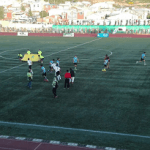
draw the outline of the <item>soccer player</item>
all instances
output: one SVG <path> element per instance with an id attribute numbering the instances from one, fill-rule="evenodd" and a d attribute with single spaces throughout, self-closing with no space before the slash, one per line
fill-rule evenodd
<path id="1" fill-rule="evenodd" d="M 52 83 L 53 90 L 52 88 L 53 95 L 54 93 L 54 98 L 57 98 L 58 97 L 56 93 L 56 91 L 58 87 L 58 82 L 55 76 Z"/>
<path id="2" fill-rule="evenodd" d="M 30 50 L 28 48 L 27 53 L 27 54 L 31 54 Z"/>
<path id="3" fill-rule="evenodd" d="M 39 58 L 40 56 L 40 60 L 43 65 L 44 56 L 40 55 Z"/>
<path id="4" fill-rule="evenodd" d="M 72 83 L 74 83 L 75 74 L 73 70 L 72 69 L 71 67 L 70 70 L 70 75 L 71 73 L 70 83 L 74 84 Z"/>
<path id="5" fill-rule="evenodd" d="M 77 69 L 76 66 L 77 68 L 77 63 L 79 63 L 79 60 L 75 54 L 75 58 L 74 56 L 73 61 L 75 68 L 76 71 Z"/>
<path id="6" fill-rule="evenodd" d="M 23 55 L 19 53 L 18 55 L 19 61 L 20 59 L 20 62 L 23 57 Z"/>
<path id="7" fill-rule="evenodd" d="M 54 68 L 55 72 L 55 76 L 56 76 L 58 81 L 62 80 L 61 79 L 60 72 L 60 67 L 56 66 Z"/>
<path id="8" fill-rule="evenodd" d="M 32 65 L 33 64 L 31 60 L 30 59 L 29 57 L 27 62 L 28 64 L 30 70 Z"/>
<path id="9" fill-rule="evenodd" d="M 38 52 L 38 56 L 39 56 L 43 53 L 42 52 L 39 48 Z"/>
<path id="10" fill-rule="evenodd" d="M 67 70 L 64 76 L 65 78 L 65 82 L 64 89 L 66 89 L 66 86 L 69 90 L 69 80 L 71 77 L 71 75 L 68 70 Z"/>
<path id="11" fill-rule="evenodd" d="M 110 59 L 108 55 L 106 53 L 104 60 L 104 62 L 107 58 L 108 60 L 107 67 L 109 70 Z"/>
<path id="12" fill-rule="evenodd" d="M 56 65 L 56 66 L 60 67 L 60 58 L 57 58 Z"/>
<path id="13" fill-rule="evenodd" d="M 136 61 L 136 64 L 143 61 L 144 63 L 144 65 L 146 65 L 145 58 L 146 52 L 144 52 L 141 56 L 141 60 L 140 61 Z"/>
<path id="14" fill-rule="evenodd" d="M 104 61 L 104 69 L 102 69 L 102 71 L 106 71 L 107 66 L 108 62 L 108 59 L 107 59 L 105 60 Z"/>
<path id="15" fill-rule="evenodd" d="M 44 64 L 41 64 L 42 76 L 44 77 L 44 81 L 48 82 L 49 81 L 46 76 L 46 70 L 43 65 Z"/>
<path id="16" fill-rule="evenodd" d="M 32 76 L 31 78 L 33 81 L 33 71 L 34 70 L 30 69 L 29 70 Z"/>
<path id="17" fill-rule="evenodd" d="M 27 88 L 28 86 L 31 90 L 32 89 L 31 84 L 32 86 L 32 75 L 30 71 L 30 68 L 27 73 L 27 78 L 29 82 L 28 81 Z"/>
<path id="18" fill-rule="evenodd" d="M 49 64 L 50 72 L 51 74 L 53 70 L 53 68 L 52 64 L 53 64 L 55 60 L 53 60 L 55 59 L 51 60 Z M 49 70 L 48 69 L 48 71 L 49 71 Z"/>

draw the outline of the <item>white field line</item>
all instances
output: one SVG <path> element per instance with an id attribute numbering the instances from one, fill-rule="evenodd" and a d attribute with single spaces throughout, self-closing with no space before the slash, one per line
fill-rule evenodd
<path id="1" fill-rule="evenodd" d="M 13 69 L 21 66 L 25 64 L 21 64 L 21 65 L 16 66 L 9 69 L 7 69 L 3 71 L 0 72 L 0 74 L 5 72 L 9 70 L 12 70 Z"/>
<path id="2" fill-rule="evenodd" d="M 50 56 L 54 54 L 61 53 L 59 52 L 67 51 L 67 50 L 75 48 L 86 44 L 90 43 L 94 41 L 100 40 L 101 38 L 94 40 L 80 44 L 66 49 L 65 50 L 61 50 L 57 52 L 55 52 L 49 55 L 47 55 L 44 57 Z"/>
<path id="3" fill-rule="evenodd" d="M 39 125 L 35 124 L 19 123 L 13 122 L 8 122 L 0 121 L 0 124 L 3 125 L 12 125 L 19 126 L 34 127 L 44 128 L 53 129 L 57 129 L 66 130 L 75 131 L 86 132 L 93 133 L 102 134 L 115 135 L 119 136 L 132 137 L 141 138 L 150 139 L 150 136 L 137 135 L 133 134 L 129 134 L 121 133 L 113 132 L 101 131 L 91 130 L 83 129 L 75 128 L 71 128 L 56 126 Z"/>
<path id="4" fill-rule="evenodd" d="M 26 48 L 22 48 L 20 49 L 8 50 L 6 50 L 0 53 L 0 54 L 4 53 L 8 51 L 14 51 L 24 49 L 28 49 Z M 19 59 L 7 58 L 0 55 L 0 57 L 5 59 L 12 60 L 17 60 Z"/>
<path id="5" fill-rule="evenodd" d="M 6 50 L 0 53 L 0 54 L 4 53 L 8 51 L 14 51 L 24 49 L 29 49 L 27 48 L 20 48 L 20 49 L 8 50 Z"/>
<path id="6" fill-rule="evenodd" d="M 56 52 L 49 55 L 48 55 L 44 57 L 50 56 L 54 54 L 56 54 L 64 51 L 66 51 L 73 48 L 93 42 L 93 41 L 100 40 L 102 38 L 96 39 L 96 40 L 92 40 L 92 41 L 87 42 L 68 48 L 64 50 L 60 50 L 61 51 Z M 22 65 L 17 66 L 0 72 L 1 73 L 8 71 L 8 70 L 11 70 L 18 67 Z M 0 57 L 2 57 L 6 59 L 8 59 L 0 55 Z M 3 53 L 7 51 L 2 52 L 0 54 Z M 16 50 L 18 50 L 17 48 Z M 13 50 L 14 52 L 15 50 Z M 25 48 L 24 48 L 25 49 Z M 12 59 L 13 60 L 13 59 Z M 23 64 L 22 64 L 23 65 Z"/>
<path id="7" fill-rule="evenodd" d="M 2 83 L 15 77 L 9 77 L 11 78 L 6 78 L 8 79 L 4 80 L 1 82 L 0 83 Z"/>
<path id="8" fill-rule="evenodd" d="M 34 150 L 38 149 L 40 147 L 42 143 L 40 143 Z"/>

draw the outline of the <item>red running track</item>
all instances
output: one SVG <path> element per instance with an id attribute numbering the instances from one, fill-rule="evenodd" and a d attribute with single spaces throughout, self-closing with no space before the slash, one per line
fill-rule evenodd
<path id="1" fill-rule="evenodd" d="M 22 140 L 6 139 L 0 139 L 0 150 L 91 150 L 88 148 L 81 147 L 77 147 L 62 145 L 57 145 L 46 143 L 35 142 Z M 96 150 L 95 148 L 94 150 Z"/>

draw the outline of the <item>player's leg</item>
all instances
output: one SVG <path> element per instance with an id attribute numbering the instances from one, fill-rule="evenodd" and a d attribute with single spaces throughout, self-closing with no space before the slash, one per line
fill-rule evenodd
<path id="1" fill-rule="evenodd" d="M 65 79 L 64 89 L 65 88 L 66 90 L 67 80 L 68 79 Z"/>
<path id="2" fill-rule="evenodd" d="M 76 71 L 77 69 L 77 63 L 74 63 L 75 69 Z"/>
<path id="3" fill-rule="evenodd" d="M 140 61 L 136 61 L 136 64 L 143 61 L 142 57 Z"/>
<path id="4" fill-rule="evenodd" d="M 74 82 L 74 78 L 76 77 L 72 77 L 72 85 Z"/>
<path id="5" fill-rule="evenodd" d="M 144 60 L 144 65 L 146 65 L 146 61 L 144 59 L 143 62 Z"/>
<path id="6" fill-rule="evenodd" d="M 104 69 L 103 67 L 102 71 L 106 71 L 106 69 L 107 65 L 104 65 Z"/>

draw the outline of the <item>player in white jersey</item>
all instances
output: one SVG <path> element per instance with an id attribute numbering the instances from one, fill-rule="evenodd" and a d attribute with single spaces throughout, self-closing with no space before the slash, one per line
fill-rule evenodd
<path id="1" fill-rule="evenodd" d="M 56 66 L 54 68 L 55 72 L 55 76 L 56 76 L 58 81 L 62 80 L 61 79 L 60 72 L 60 67 Z"/>

